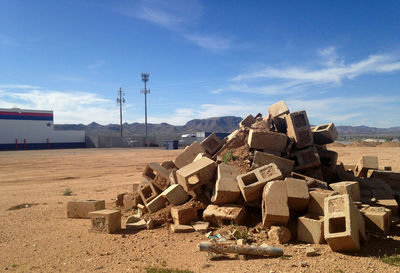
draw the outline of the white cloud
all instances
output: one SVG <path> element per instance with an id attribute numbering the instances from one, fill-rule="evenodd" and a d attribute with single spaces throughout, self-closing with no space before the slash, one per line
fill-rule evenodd
<path id="1" fill-rule="evenodd" d="M 118 108 L 113 101 L 103 98 L 97 94 L 88 92 L 72 91 L 66 91 L 64 92 L 44 89 L 40 90 L 33 89 L 20 91 L 14 91 L 12 87 L 6 92 L 0 93 L 0 108 L 10 108 L 15 107 L 27 109 L 46 110 L 54 110 L 55 123 L 82 123 L 86 124 L 94 121 L 102 124 L 117 123 L 119 116 Z"/>
<path id="2" fill-rule="evenodd" d="M 30 85 L 20 84 L 0 84 L 0 88 L 9 89 L 41 89 L 41 87 L 34 86 Z"/>
<path id="3" fill-rule="evenodd" d="M 119 13 L 123 15 L 143 20 L 169 30 L 183 37 L 187 40 L 199 47 L 215 51 L 222 51 L 230 48 L 232 43 L 231 39 L 220 37 L 216 35 L 211 35 L 202 33 L 194 32 L 190 29 L 195 25 L 197 25 L 201 18 L 203 10 L 202 4 L 198 1 L 194 0 L 190 1 L 182 0 L 172 0 L 168 1 L 153 0 L 149 1 L 140 1 L 135 3 L 131 3 L 127 6 L 121 6 L 118 10 Z"/>

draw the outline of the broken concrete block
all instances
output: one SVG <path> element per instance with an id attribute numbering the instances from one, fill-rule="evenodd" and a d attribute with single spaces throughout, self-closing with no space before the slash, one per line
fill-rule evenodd
<path id="1" fill-rule="evenodd" d="M 170 161 L 165 161 L 160 164 L 161 166 L 169 171 L 174 170 L 172 169 L 177 169 L 177 168 L 174 163 L 173 161 L 169 160 Z"/>
<path id="2" fill-rule="evenodd" d="M 145 229 L 147 228 L 147 224 L 145 220 L 139 217 L 135 216 L 129 216 L 126 220 L 125 226 L 126 224 L 126 229 L 135 230 Z"/>
<path id="3" fill-rule="evenodd" d="M 189 224 L 193 227 L 195 231 L 202 232 L 206 232 L 209 228 L 209 222 L 201 221 L 194 221 Z"/>
<path id="4" fill-rule="evenodd" d="M 215 225 L 220 226 L 224 224 L 231 224 L 232 222 L 236 224 L 242 224 L 245 218 L 246 214 L 245 207 L 238 205 L 219 205 L 209 204 L 203 213 L 203 219 Z"/>
<path id="5" fill-rule="evenodd" d="M 287 193 L 289 210 L 290 209 L 300 212 L 304 212 L 307 207 L 309 200 L 309 193 L 307 185 L 307 183 L 303 180 L 287 177 L 285 180 L 287 187 Z"/>
<path id="6" fill-rule="evenodd" d="M 126 196 L 127 192 L 123 193 L 117 195 L 116 203 L 115 201 L 116 206 L 121 207 L 123 206 L 123 202 L 124 196 L 125 194 Z"/>
<path id="7" fill-rule="evenodd" d="M 291 233 L 289 229 L 285 227 L 281 226 L 272 226 L 268 232 L 268 236 L 269 240 L 278 244 L 284 244 L 288 242 L 291 238 Z"/>
<path id="8" fill-rule="evenodd" d="M 158 196 L 154 198 L 154 199 L 147 203 L 146 207 L 150 213 L 153 213 L 165 207 L 165 204 L 167 200 L 162 195 L 158 195 Z"/>
<path id="9" fill-rule="evenodd" d="M 395 191 L 400 191 L 400 172 L 386 171 L 369 169 L 367 173 L 367 177 L 370 178 L 382 179 L 383 180 Z"/>
<path id="10" fill-rule="evenodd" d="M 360 192 L 359 183 L 354 181 L 341 181 L 343 182 L 333 183 L 329 185 L 332 189 L 340 194 L 349 194 L 352 198 L 353 201 L 357 202 L 361 201 L 361 196 Z"/>
<path id="11" fill-rule="evenodd" d="M 194 142 L 189 146 L 185 148 L 183 152 L 179 155 L 178 155 L 174 161 L 174 163 L 178 169 L 179 169 L 185 166 L 190 163 L 192 163 L 195 157 L 200 153 L 204 153 L 205 151 L 203 147 L 203 146 L 196 142 Z"/>
<path id="12" fill-rule="evenodd" d="M 152 183 L 159 189 L 162 191 L 166 189 L 170 184 L 169 178 L 170 172 L 159 164 L 154 162 L 148 164 L 145 168 L 143 172 L 143 177 L 145 178 Z"/>
<path id="13" fill-rule="evenodd" d="M 67 202 L 67 217 L 70 218 L 83 218 L 90 219 L 89 212 L 105 209 L 105 201 L 103 200 L 72 200 Z"/>
<path id="14" fill-rule="evenodd" d="M 135 208 L 139 205 L 137 204 L 143 204 L 143 202 L 139 194 L 138 194 L 129 193 L 124 195 L 123 204 L 123 205 L 125 209 L 130 209 Z"/>
<path id="15" fill-rule="evenodd" d="M 358 177 L 362 177 L 366 178 L 368 170 L 373 169 L 379 170 L 378 169 L 379 167 L 378 162 L 378 158 L 375 156 L 361 156 L 361 157 L 358 162 L 354 169 L 354 175 Z"/>
<path id="16" fill-rule="evenodd" d="M 171 226 L 170 224 L 171 231 L 175 233 L 186 233 L 193 232 L 194 230 L 194 228 L 190 225 L 182 225 L 172 224 Z"/>
<path id="17" fill-rule="evenodd" d="M 281 133 L 285 133 L 286 135 L 287 131 L 286 116 L 286 114 L 282 114 L 284 115 L 278 116 L 273 117 L 273 122 L 275 127 L 277 131 Z"/>
<path id="18" fill-rule="evenodd" d="M 177 169 L 173 169 L 173 171 L 172 169 L 169 176 L 170 184 L 171 185 L 177 184 L 177 179 L 176 175 Z"/>
<path id="19" fill-rule="evenodd" d="M 198 209 L 200 208 L 194 207 L 190 207 L 175 206 L 171 207 L 171 214 L 174 224 L 179 225 L 187 225 L 191 223 L 192 221 L 197 220 L 198 216 Z"/>
<path id="20" fill-rule="evenodd" d="M 287 203 L 288 199 L 287 194 L 287 186 L 285 181 L 281 180 L 275 180 L 277 181 L 272 181 L 266 184 L 263 190 L 262 197 L 262 218 L 263 226 L 268 228 L 273 225 L 286 225 L 289 220 L 289 208 Z"/>
<path id="21" fill-rule="evenodd" d="M 238 186 L 237 179 L 236 179 L 239 174 L 235 166 L 224 164 L 219 164 L 217 172 L 217 180 L 214 188 L 212 197 L 211 202 L 215 204 L 223 204 L 236 203 L 236 202 L 240 196 L 240 190 Z"/>
<path id="22" fill-rule="evenodd" d="M 254 129 L 250 129 L 248 139 L 248 144 L 250 148 L 265 150 L 267 150 L 281 152 L 285 151 L 286 146 L 288 138 L 285 134 L 269 131 Z"/>
<path id="23" fill-rule="evenodd" d="M 315 188 L 328 189 L 327 183 L 318 179 L 301 174 L 295 172 L 292 172 L 290 176 L 297 179 L 301 179 L 306 181 L 308 188 Z"/>
<path id="24" fill-rule="evenodd" d="M 360 242 L 359 227 L 365 223 L 359 223 L 360 217 L 356 214 L 360 213 L 353 203 L 353 202 L 349 194 L 344 194 L 340 195 L 330 196 L 325 199 L 324 208 L 325 215 L 324 220 L 324 237 L 333 251 L 352 252 L 360 250 Z"/>
<path id="25" fill-rule="evenodd" d="M 261 197 L 263 188 L 269 181 L 278 180 L 283 178 L 282 174 L 275 163 L 273 163 L 260 167 L 248 173 L 241 175 L 237 176 L 238 185 L 246 202 L 250 202 L 258 199 Z"/>
<path id="26" fill-rule="evenodd" d="M 175 184 L 170 186 L 160 194 L 162 196 L 166 198 L 170 204 L 174 206 L 183 204 L 184 203 L 189 200 L 189 196 L 180 184 Z"/>
<path id="27" fill-rule="evenodd" d="M 333 170 L 334 169 L 336 168 L 337 164 L 338 155 L 337 152 L 328 150 L 323 148 L 319 145 L 315 145 L 317 149 L 318 154 L 321 162 L 321 165 L 328 168 Z"/>
<path id="28" fill-rule="evenodd" d="M 215 133 L 213 133 L 210 135 L 201 142 L 201 144 L 206 152 L 210 154 L 211 156 L 213 155 L 223 146 L 224 142 L 225 141 L 223 141 L 217 137 Z"/>
<path id="29" fill-rule="evenodd" d="M 90 231 L 94 232 L 107 233 L 114 233 L 119 230 L 121 229 L 121 211 L 117 210 L 112 210 L 104 209 L 102 210 L 94 211 L 89 213 L 89 216 L 91 219 L 92 226 Z"/>
<path id="30" fill-rule="evenodd" d="M 323 145 L 327 144 L 332 143 L 337 139 L 338 135 L 335 125 L 332 123 L 328 123 L 330 124 L 325 124 L 317 126 L 311 128 L 313 133 L 314 143 L 319 145 Z"/>
<path id="31" fill-rule="evenodd" d="M 138 206 L 137 206 L 140 212 L 144 214 L 145 213 L 147 212 L 147 208 L 143 205 L 142 204 L 138 204 Z"/>
<path id="32" fill-rule="evenodd" d="M 275 117 L 280 116 L 285 114 L 289 114 L 289 110 L 284 101 L 282 100 L 268 107 L 268 113 L 273 117 Z"/>
<path id="33" fill-rule="evenodd" d="M 250 114 L 244 118 L 239 124 L 240 127 L 252 127 L 250 126 L 256 122 L 256 119 Z"/>
<path id="34" fill-rule="evenodd" d="M 362 208 L 360 211 L 364 217 L 366 229 L 371 232 L 381 232 L 385 234 L 388 234 L 390 230 L 391 222 L 391 210 L 383 207 L 365 207 L 367 208 Z"/>
<path id="35" fill-rule="evenodd" d="M 296 151 L 294 154 L 295 158 L 296 156 L 296 161 L 295 165 L 294 170 L 301 170 L 319 167 L 321 163 L 317 150 L 315 147 L 310 147 L 305 149 Z"/>
<path id="36" fill-rule="evenodd" d="M 324 202 L 325 198 L 333 195 L 337 195 L 338 193 L 334 191 L 328 190 L 316 189 L 309 192 L 310 197 L 307 209 L 307 213 L 311 215 L 322 216 L 324 216 Z"/>
<path id="37" fill-rule="evenodd" d="M 193 161 L 193 162 L 198 160 L 204 157 L 206 157 L 212 159 L 212 158 L 209 154 L 205 153 L 199 153 L 195 158 Z"/>
<path id="38" fill-rule="evenodd" d="M 216 165 L 214 161 L 206 157 L 200 159 L 185 166 L 177 171 L 177 180 L 180 185 L 191 195 L 195 195 L 194 190 L 198 189 L 203 185 L 213 185 L 215 181 Z"/>
<path id="39" fill-rule="evenodd" d="M 298 218 L 298 226 L 297 239 L 302 242 L 316 244 L 320 244 L 324 243 L 324 217 L 322 216 L 316 216 L 308 214 L 306 215 Z"/>
<path id="40" fill-rule="evenodd" d="M 314 257 L 319 255 L 318 250 L 313 247 L 307 247 L 305 253 L 307 257 Z"/>
<path id="41" fill-rule="evenodd" d="M 158 195 L 158 191 L 157 191 L 152 183 L 147 181 L 142 181 L 139 185 L 138 192 L 144 204 L 146 205 Z"/>
<path id="42" fill-rule="evenodd" d="M 255 152 L 254 157 L 252 165 L 252 169 L 255 169 L 265 165 L 267 165 L 274 162 L 282 173 L 283 177 L 288 177 L 293 170 L 294 166 L 294 161 L 280 157 L 276 156 L 272 154 L 256 151 Z"/>
<path id="43" fill-rule="evenodd" d="M 398 216 L 398 205 L 397 201 L 393 198 L 377 197 L 376 197 L 377 201 L 376 200 L 376 205 L 384 207 L 390 209 L 393 216 Z M 374 196 L 379 196 L 380 195 L 376 194 L 377 190 L 373 190 Z"/>
<path id="44" fill-rule="evenodd" d="M 313 145 L 313 137 L 307 116 L 306 111 L 299 111 L 297 112 L 292 112 L 286 116 L 287 130 L 287 136 L 294 138 L 296 147 L 298 149 L 304 148 Z"/>

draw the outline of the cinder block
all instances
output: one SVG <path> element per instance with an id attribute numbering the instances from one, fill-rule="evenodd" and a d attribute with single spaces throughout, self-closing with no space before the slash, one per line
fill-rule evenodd
<path id="1" fill-rule="evenodd" d="M 176 206 L 172 206 L 174 207 L 171 207 L 171 214 L 174 224 L 179 225 L 187 225 L 191 223 L 192 221 L 197 220 L 198 216 L 198 209 L 200 208 L 194 207 Z"/>
<path id="2" fill-rule="evenodd" d="M 161 166 L 169 171 L 174 170 L 172 169 L 177 169 L 177 168 L 174 163 L 173 161 L 169 160 L 170 161 L 165 161 L 160 164 Z"/>
<path id="3" fill-rule="evenodd" d="M 70 218 L 83 218 L 90 219 L 89 212 L 105 209 L 105 201 L 103 200 L 72 200 L 67 202 L 67 217 Z"/>
<path id="4" fill-rule="evenodd" d="M 379 170 L 378 169 L 379 167 L 378 162 L 378 158 L 375 156 L 361 156 L 361 157 L 358 162 L 354 169 L 354 175 L 358 177 L 362 177 L 366 178 L 368 170 L 373 169 Z"/>
<path id="5" fill-rule="evenodd" d="M 309 192 L 310 197 L 307 209 L 307 213 L 311 215 L 324 216 L 324 202 L 325 198 L 333 195 L 337 195 L 338 193 L 334 191 L 328 190 L 316 189 Z"/>
<path id="6" fill-rule="evenodd" d="M 310 147 L 305 149 L 296 151 L 294 155 L 296 157 L 296 161 L 295 165 L 294 170 L 301 170 L 319 167 L 321 164 L 319 156 L 316 148 L 314 147 Z"/>
<path id="7" fill-rule="evenodd" d="M 283 177 L 288 177 L 293 170 L 294 166 L 294 161 L 277 156 L 267 153 L 256 151 L 255 152 L 254 157 L 252 165 L 252 169 L 255 169 L 265 165 L 267 165 L 274 162 L 282 173 Z"/>
<path id="8" fill-rule="evenodd" d="M 288 138 L 285 134 L 275 132 L 256 129 L 250 129 L 248 139 L 248 144 L 250 148 L 265 150 L 276 151 L 281 152 L 285 151 L 286 146 Z"/>
<path id="9" fill-rule="evenodd" d="M 269 114 L 273 117 L 280 116 L 285 114 L 289 114 L 289 110 L 284 101 L 282 100 L 268 107 L 268 110 Z"/>
<path id="10" fill-rule="evenodd" d="M 215 133 L 213 133 L 210 135 L 201 142 L 201 144 L 206 152 L 210 154 L 211 156 L 213 155 L 223 146 L 224 142 L 224 141 L 218 138 Z"/>
<path id="11" fill-rule="evenodd" d="M 299 111 L 297 112 L 292 112 L 286 116 L 287 132 L 287 136 L 294 138 L 296 147 L 298 149 L 304 148 L 313 145 L 313 137 L 307 116 L 306 111 Z"/>
<path id="12" fill-rule="evenodd" d="M 217 180 L 214 188 L 213 193 L 211 200 L 213 204 L 227 204 L 236 203 L 240 195 L 240 190 L 238 186 L 237 179 L 236 179 L 239 174 L 235 166 L 224 164 L 219 164 L 217 172 Z"/>
<path id="13" fill-rule="evenodd" d="M 91 217 L 92 226 L 90 231 L 94 232 L 107 233 L 114 233 L 119 230 L 121 229 L 121 212 L 118 210 L 113 210 L 103 209 L 105 210 L 101 210 L 90 212 L 89 215 L 90 219 Z"/>
<path id="14" fill-rule="evenodd" d="M 286 114 L 284 114 L 280 116 L 276 116 L 272 118 L 275 127 L 278 132 L 283 133 L 287 133 Z"/>
<path id="15" fill-rule="evenodd" d="M 173 224 L 169 226 L 171 227 L 170 228 L 172 232 L 177 233 L 186 233 L 193 232 L 194 230 L 194 228 L 190 225 L 179 225 Z"/>
<path id="16" fill-rule="evenodd" d="M 360 250 L 360 246 L 359 225 L 362 225 L 359 223 L 360 217 L 356 214 L 360 213 L 354 204 L 351 198 L 348 194 L 343 194 L 341 195 L 330 196 L 325 199 L 324 206 L 325 217 L 324 218 L 324 236 L 332 250 L 343 252 L 352 252 Z"/>
<path id="17" fill-rule="evenodd" d="M 209 222 L 201 221 L 193 221 L 192 223 L 191 221 L 191 226 L 193 227 L 195 231 L 204 232 L 206 232 L 209 228 Z"/>
<path id="18" fill-rule="evenodd" d="M 180 205 L 188 201 L 189 197 L 189 196 L 180 184 L 175 184 L 168 187 L 168 188 L 161 193 L 161 196 L 165 197 L 171 205 L 176 206 L 176 205 Z"/>
<path id="19" fill-rule="evenodd" d="M 253 117 L 254 116 L 250 114 L 246 116 L 239 124 L 240 127 L 247 127 L 247 128 L 249 127 L 256 122 L 256 119 Z"/>
<path id="20" fill-rule="evenodd" d="M 138 204 L 143 204 L 143 202 L 139 194 L 138 194 L 129 193 L 124 195 L 123 204 L 123 205 L 125 209 L 129 209 L 136 208 Z"/>
<path id="21" fill-rule="evenodd" d="M 241 175 L 237 176 L 238 185 L 246 202 L 249 202 L 257 200 L 261 197 L 262 190 L 267 182 L 275 180 L 278 180 L 283 178 L 282 174 L 275 163 L 270 163 L 270 164 L 260 167 L 248 173 Z"/>
<path id="22" fill-rule="evenodd" d="M 147 228 L 147 224 L 145 220 L 139 217 L 135 216 L 132 215 L 127 218 L 125 223 L 126 229 L 134 230 L 138 230 L 145 229 Z"/>
<path id="23" fill-rule="evenodd" d="M 158 195 L 158 196 L 154 198 L 154 199 L 147 203 L 146 207 L 150 213 L 153 213 L 165 207 L 165 204 L 167 200 L 162 195 Z"/>
<path id="24" fill-rule="evenodd" d="M 174 161 L 174 163 L 178 169 L 179 169 L 193 162 L 194 158 L 200 153 L 204 153 L 205 151 L 203 147 L 203 146 L 196 142 L 194 142 L 189 146 L 185 148 L 183 152 L 179 155 L 178 155 Z"/>
<path id="25" fill-rule="evenodd" d="M 325 181 L 324 176 L 324 174 L 322 170 L 322 166 L 313 168 L 309 169 L 305 169 L 301 171 L 306 175 L 306 176 L 314 178 L 318 180 Z"/>
<path id="26" fill-rule="evenodd" d="M 367 173 L 367 177 L 370 178 L 381 179 L 385 181 L 394 191 L 400 191 L 400 172 L 386 171 L 378 170 L 374 170 L 370 169 Z"/>
<path id="27" fill-rule="evenodd" d="M 328 123 L 330 124 L 325 124 L 317 126 L 311 128 L 312 130 L 314 141 L 315 144 L 322 145 L 332 143 L 337 139 L 338 135 L 335 125 L 332 123 Z"/>
<path id="28" fill-rule="evenodd" d="M 147 204 L 151 201 L 158 195 L 158 191 L 157 191 L 152 183 L 147 181 L 142 181 L 139 185 L 138 192 L 140 196 L 142 199 L 143 203 L 147 206 Z"/>
<path id="29" fill-rule="evenodd" d="M 154 162 L 148 164 L 145 168 L 143 172 L 143 177 L 152 183 L 159 189 L 162 191 L 166 189 L 170 184 L 169 178 L 170 172 L 159 164 Z"/>
<path id="30" fill-rule="evenodd" d="M 304 212 L 307 207 L 310 198 L 307 183 L 303 180 L 292 178 L 287 177 L 285 180 L 287 187 L 287 193 L 289 210 L 290 209 L 300 212 Z"/>
<path id="31" fill-rule="evenodd" d="M 318 154 L 321 162 L 321 165 L 328 168 L 333 170 L 336 168 L 337 164 L 338 155 L 337 152 L 329 150 L 326 149 L 319 145 L 315 145 L 317 149 Z"/>
<path id="32" fill-rule="evenodd" d="M 390 230 L 391 222 L 391 210 L 383 207 L 365 207 L 367 208 L 362 208 L 360 211 L 364 217 L 366 229 L 371 232 L 381 232 L 385 234 L 388 234 Z"/>
<path id="33" fill-rule="evenodd" d="M 287 190 L 287 186 L 285 181 L 281 180 L 275 180 L 277 181 L 272 181 L 266 184 L 263 190 L 262 197 L 262 218 L 263 226 L 268 228 L 273 225 L 286 225 L 289 220 L 289 212 Z"/>
<path id="34" fill-rule="evenodd" d="M 353 201 L 357 202 L 361 201 L 361 196 L 360 192 L 359 183 L 354 181 L 341 181 L 343 182 L 333 183 L 329 185 L 332 189 L 340 194 L 349 194 L 351 197 Z"/>
<path id="35" fill-rule="evenodd" d="M 199 188 L 203 185 L 213 185 L 215 181 L 216 165 L 214 161 L 206 157 L 204 157 L 187 165 L 177 171 L 177 180 L 180 185 L 185 189 L 185 191 L 192 195 L 196 195 L 194 191 Z"/>
<path id="36" fill-rule="evenodd" d="M 169 176 L 170 184 L 171 185 L 177 184 L 177 179 L 176 175 L 177 169 L 174 169 L 173 171 L 172 169 Z"/>
<path id="37" fill-rule="evenodd" d="M 324 235 L 324 217 L 322 216 L 316 216 L 307 214 L 307 215 L 298 218 L 298 226 L 297 239 L 302 242 L 314 244 L 321 244 L 325 242 Z"/>
<path id="38" fill-rule="evenodd" d="M 245 207 L 238 205 L 219 205 L 209 204 L 203 213 L 203 219 L 215 225 L 220 226 L 224 224 L 231 224 L 232 222 L 236 224 L 242 224 L 245 218 L 246 214 Z"/>
<path id="39" fill-rule="evenodd" d="M 291 177 L 298 179 L 301 179 L 306 181 L 308 188 L 313 188 L 328 189 L 328 187 L 327 183 L 321 180 L 311 177 L 301 174 L 295 172 L 291 172 Z"/>

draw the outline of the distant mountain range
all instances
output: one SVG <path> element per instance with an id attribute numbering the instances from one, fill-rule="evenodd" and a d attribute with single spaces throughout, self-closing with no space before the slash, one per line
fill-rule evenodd
<path id="1" fill-rule="evenodd" d="M 179 139 L 180 136 L 184 134 L 193 134 L 200 131 L 227 133 L 231 132 L 237 129 L 242 118 L 233 116 L 224 116 L 205 119 L 196 119 L 188 121 L 184 126 L 175 126 L 167 123 L 155 124 L 148 124 L 148 135 L 160 139 Z M 396 137 L 400 136 L 400 127 L 383 128 L 379 128 L 363 126 L 336 126 L 340 137 L 378 137 L 389 136 Z M 86 134 L 90 136 L 99 135 L 118 136 L 120 128 L 118 124 L 101 125 L 97 123 L 93 122 L 87 125 L 79 124 L 58 124 L 54 125 L 55 129 L 60 130 L 85 130 Z M 124 136 L 145 136 L 145 123 L 123 123 Z"/>

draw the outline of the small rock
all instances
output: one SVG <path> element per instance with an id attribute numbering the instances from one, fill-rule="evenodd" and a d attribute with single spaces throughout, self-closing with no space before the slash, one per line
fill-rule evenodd
<path id="1" fill-rule="evenodd" d="M 309 264 L 306 262 L 301 262 L 300 266 L 301 264 L 301 267 L 309 267 Z"/>
<path id="2" fill-rule="evenodd" d="M 307 257 L 311 257 L 318 256 L 318 252 L 315 248 L 311 247 L 307 247 L 306 250 L 306 255 Z"/>
<path id="3" fill-rule="evenodd" d="M 291 234 L 289 229 L 285 227 L 281 226 L 272 226 L 268 232 L 268 238 L 273 241 L 280 244 L 283 244 L 289 241 L 291 237 Z"/>

